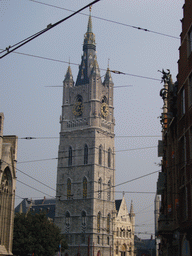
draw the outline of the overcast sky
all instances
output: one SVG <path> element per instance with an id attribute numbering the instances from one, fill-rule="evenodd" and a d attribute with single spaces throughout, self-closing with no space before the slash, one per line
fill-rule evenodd
<path id="1" fill-rule="evenodd" d="M 124 190 L 128 209 L 132 199 L 136 216 L 136 232 L 146 233 L 148 234 L 136 234 L 144 238 L 149 238 L 154 232 L 154 201 L 158 172 L 139 179 L 135 179 L 160 170 L 159 164 L 161 159 L 157 157 L 157 147 L 158 141 L 161 137 L 161 128 L 159 117 L 162 111 L 163 102 L 159 95 L 159 91 L 164 86 L 161 82 L 161 74 L 157 70 L 170 69 L 175 82 L 178 69 L 177 63 L 179 56 L 178 50 L 180 43 L 181 23 L 184 0 L 102 0 L 92 7 L 92 22 L 97 44 L 97 59 L 103 77 L 109 61 L 110 70 L 116 70 L 126 73 L 126 75 L 112 74 L 114 85 L 115 128 L 116 166 L 116 185 L 126 181 L 128 183 L 116 187 L 116 199 L 121 199 Z M 61 86 L 70 60 L 74 80 L 76 80 L 78 69 L 81 59 L 83 41 L 87 26 L 89 10 L 85 9 L 82 14 L 78 14 L 1 59 L 1 89 L 0 112 L 4 112 L 5 117 L 4 128 L 4 135 L 18 135 L 18 149 L 16 205 L 24 198 L 39 198 L 55 196 L 57 164 L 60 124 L 59 119 L 61 114 L 62 96 L 62 87 L 46 87 L 60 85 Z M 91 2 L 87 0 L 54 0 L 42 0 L 38 2 L 27 0 L 0 0 L 1 22 L 0 26 L 1 38 L 0 48 L 4 49 L 17 43 L 43 29 L 49 24 L 54 23 L 71 14 L 70 10 L 75 11 Z M 24 137 L 33 137 L 38 138 L 33 140 L 25 140 Z M 35 178 L 35 180 L 23 174 L 22 172 Z M 41 3 L 51 4 L 56 7 L 46 5 Z M 148 30 L 137 29 L 137 26 Z"/>

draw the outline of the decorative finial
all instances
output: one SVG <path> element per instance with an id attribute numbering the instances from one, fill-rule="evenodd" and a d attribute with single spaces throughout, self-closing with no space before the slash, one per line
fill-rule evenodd
<path id="1" fill-rule="evenodd" d="M 90 16 L 91 14 L 92 4 L 91 6 L 90 4 L 89 8 Z"/>
<path id="2" fill-rule="evenodd" d="M 70 65 L 70 56 L 69 58 L 69 67 Z"/>
<path id="3" fill-rule="evenodd" d="M 125 194 L 125 193 L 123 190 L 123 198 Z"/>

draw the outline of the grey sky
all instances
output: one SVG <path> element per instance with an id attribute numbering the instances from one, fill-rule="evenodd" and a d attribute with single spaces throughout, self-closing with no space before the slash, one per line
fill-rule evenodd
<path id="1" fill-rule="evenodd" d="M 55 196 L 55 191 L 48 188 L 21 173 L 20 170 L 55 189 L 56 181 L 57 160 L 35 161 L 37 160 L 57 158 L 60 126 L 59 119 L 61 113 L 62 95 L 62 87 L 45 87 L 48 86 L 61 85 L 68 66 L 68 64 L 12 53 L 1 59 L 1 89 L 0 112 L 4 112 L 5 117 L 4 134 L 15 134 L 20 138 L 28 136 L 42 138 L 44 139 L 30 140 L 19 139 L 18 146 L 17 182 L 16 199 L 16 206 L 24 197 L 41 198 L 45 195 Z M 115 130 L 116 136 L 115 142 L 116 150 L 116 184 L 121 183 L 160 170 L 159 164 L 161 159 L 157 157 L 157 143 L 161 136 L 161 128 L 159 120 L 163 103 L 158 93 L 163 86 L 159 81 L 128 75 L 122 75 L 112 74 L 115 87 L 127 85 L 131 86 L 114 89 L 115 114 L 116 124 Z M 109 60 L 109 66 L 111 70 L 117 70 L 125 73 L 153 78 L 161 79 L 161 74 L 157 71 L 163 69 L 170 69 L 175 82 L 177 73 L 178 49 L 181 40 L 101 20 L 92 17 L 93 31 L 96 37 L 98 62 L 103 76 Z M 93 6 L 92 15 L 132 26 L 144 28 L 153 31 L 174 36 L 179 38 L 181 31 L 182 7 L 184 0 L 103 0 Z M 65 10 L 43 5 L 29 0 L 0 0 L 0 6 L 1 22 L 0 26 L 1 36 L 1 49 L 14 44 L 39 31 L 49 25 L 67 16 L 72 13 Z M 76 78 L 79 66 L 72 63 L 80 64 L 84 35 L 87 28 L 88 16 L 78 14 L 50 31 L 17 50 L 17 52 L 39 56 L 68 62 L 70 58 L 74 81 Z M 153 209 L 154 194 L 138 193 L 125 193 L 128 209 L 132 199 L 136 216 L 136 232 L 154 233 Z M 117 187 L 116 199 L 121 199 L 123 191 L 132 192 L 155 192 L 156 188 L 157 173 Z M 69 0 L 42 1 L 42 2 L 76 11 L 90 2 L 86 0 L 73 1 Z M 42 191 L 42 193 L 26 186 L 22 182 Z M 82 13 L 89 14 L 88 8 Z M 150 235 L 141 235 L 150 239 Z M 21 163 L 25 161 L 32 161 L 27 163 Z"/>

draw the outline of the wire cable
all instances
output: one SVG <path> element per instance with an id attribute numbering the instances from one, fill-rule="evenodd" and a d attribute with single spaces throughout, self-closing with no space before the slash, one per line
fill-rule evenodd
<path id="1" fill-rule="evenodd" d="M 25 39 L 14 45 L 16 47 L 11 50 L 12 46 L 7 47 L 6 49 L 7 53 L 3 54 L 5 55 L 0 56 L 0 59 L 4 57 L 17 49 L 31 41 L 44 33 L 55 27 L 68 19 L 85 9 L 90 6 L 91 6 L 100 1 L 101 0 L 94 0 L 94 1 L 83 7 L 77 11 L 76 11 L 70 15 L 64 18 L 53 24 L 50 24 L 44 29 Z"/>
<path id="2" fill-rule="evenodd" d="M 98 19 L 104 21 L 128 27 L 142 31 L 147 32 L 153 33 L 156 34 L 163 36 L 168 37 L 175 39 L 179 39 L 181 38 L 171 35 L 170 35 L 163 33 L 155 31 L 150 30 L 145 28 L 140 27 L 131 25 L 130 24 L 126 24 L 121 22 L 113 21 L 115 20 L 110 20 L 105 18 L 94 16 L 92 14 L 92 18 Z M 53 5 L 42 2 L 35 0 L 29 0 L 29 1 L 40 4 L 55 8 L 60 9 L 71 12 L 75 12 L 74 11 L 66 8 L 60 7 Z M 80 13 L 78 14 L 87 16 L 89 15 L 84 13 Z"/>
<path id="3" fill-rule="evenodd" d="M 14 52 L 12 53 L 23 55 L 30 57 L 31 57 L 47 60 L 57 62 L 68 64 L 69 64 L 69 62 L 67 61 L 59 60 L 51 58 L 39 56 L 37 55 L 24 53 L 18 52 Z M 123 72 L 119 71 L 111 70 L 110 71 L 116 74 L 121 74 L 129 76 L 131 76 L 139 78 L 148 79 L 148 80 L 161 81 L 161 79 L 159 79 L 151 77 L 139 75 L 128 73 Z M 70 62 L 70 65 L 74 65 L 78 66 L 80 65 L 76 63 L 72 63 Z M 99 69 L 106 72 L 108 70 L 106 69 L 101 68 Z"/>

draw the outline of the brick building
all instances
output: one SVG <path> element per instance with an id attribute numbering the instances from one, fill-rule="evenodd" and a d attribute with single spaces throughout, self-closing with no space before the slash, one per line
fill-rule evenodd
<path id="1" fill-rule="evenodd" d="M 160 212 L 158 232 L 161 238 L 160 251 L 160 255 L 192 255 L 192 4 L 191 0 L 186 0 L 183 9 L 182 29 L 181 38 L 181 45 L 179 49 L 178 74 L 176 83 L 172 82 L 170 72 L 163 71 L 164 88 L 160 92 L 164 102 L 162 117 L 162 142 L 159 143 L 159 156 L 162 156 L 162 172 L 160 173 L 157 185 L 157 193 L 161 195 L 161 210 Z"/>

